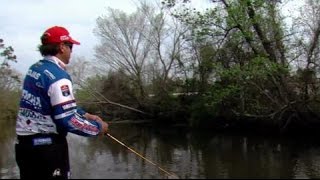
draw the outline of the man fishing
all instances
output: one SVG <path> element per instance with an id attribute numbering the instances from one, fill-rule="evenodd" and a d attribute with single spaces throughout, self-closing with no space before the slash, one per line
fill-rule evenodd
<path id="1" fill-rule="evenodd" d="M 72 51 L 73 45 L 80 45 L 80 43 L 72 38 L 69 34 L 68 30 L 63 27 L 55 26 L 48 29 L 42 34 L 39 50 L 44 59 L 37 62 L 30 67 L 26 75 L 24 80 L 19 110 L 17 115 L 16 126 L 17 142 L 15 146 L 16 160 L 19 167 L 21 179 L 66 179 L 70 178 L 70 170 L 67 137 L 68 132 L 82 136 L 91 137 L 106 134 L 108 129 L 108 124 L 102 120 L 99 116 L 88 113 L 77 106 L 73 91 L 73 87 L 70 75 L 66 72 L 65 67 L 69 63 Z"/>

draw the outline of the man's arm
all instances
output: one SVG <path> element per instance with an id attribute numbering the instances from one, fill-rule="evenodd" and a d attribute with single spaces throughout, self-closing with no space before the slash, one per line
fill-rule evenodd
<path id="1" fill-rule="evenodd" d="M 66 79 L 61 79 L 51 85 L 48 91 L 48 94 L 50 97 L 51 104 L 53 107 L 54 120 L 58 127 L 66 131 L 83 136 L 96 136 L 99 134 L 104 134 L 107 130 L 107 125 L 101 118 L 97 118 L 98 116 L 91 115 L 88 116 L 86 112 L 77 107 L 76 101 L 73 94 L 72 84 L 70 80 Z M 94 117 L 96 119 L 91 119 Z"/>

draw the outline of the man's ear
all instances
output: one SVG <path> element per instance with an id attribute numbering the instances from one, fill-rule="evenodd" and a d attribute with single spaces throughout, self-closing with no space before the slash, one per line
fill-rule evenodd
<path id="1" fill-rule="evenodd" d="M 64 44 L 62 43 L 60 43 L 58 47 L 59 49 L 59 53 L 62 53 L 66 51 L 66 49 L 64 48 L 66 48 Z"/>

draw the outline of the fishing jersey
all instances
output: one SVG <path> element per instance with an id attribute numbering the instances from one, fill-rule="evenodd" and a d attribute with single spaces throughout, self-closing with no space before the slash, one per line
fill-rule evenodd
<path id="1" fill-rule="evenodd" d="M 77 106 L 73 92 L 71 77 L 64 69 L 63 63 L 57 57 L 49 56 L 32 65 L 29 69 L 24 80 L 21 99 L 17 117 L 16 130 L 17 135 L 31 135 L 40 133 L 43 134 L 48 134 L 52 133 L 65 135 L 69 132 L 83 136 L 94 136 L 98 135 L 101 129 L 101 125 L 95 121 L 89 120 L 83 117 L 86 112 Z"/>

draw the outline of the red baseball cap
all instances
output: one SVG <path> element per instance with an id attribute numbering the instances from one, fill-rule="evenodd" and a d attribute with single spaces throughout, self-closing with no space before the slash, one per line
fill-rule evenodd
<path id="1" fill-rule="evenodd" d="M 63 27 L 57 26 L 53 26 L 45 31 L 41 37 L 42 44 L 52 44 L 64 42 L 68 42 L 74 44 L 80 45 L 80 42 L 77 41 L 71 38 L 71 37 L 69 34 L 68 30 Z"/>

